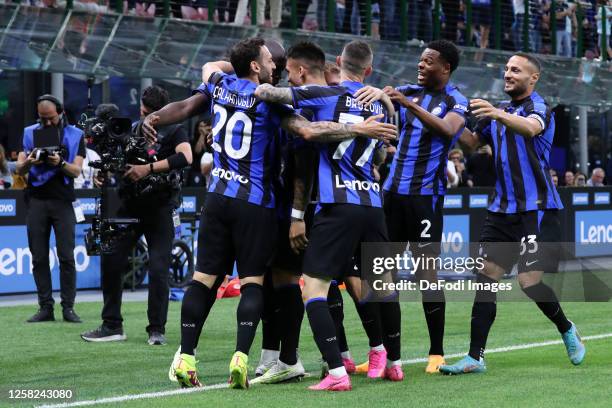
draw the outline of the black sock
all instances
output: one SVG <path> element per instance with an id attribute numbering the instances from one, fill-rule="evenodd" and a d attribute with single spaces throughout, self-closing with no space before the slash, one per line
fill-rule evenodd
<path id="1" fill-rule="evenodd" d="M 279 358 L 283 363 L 292 365 L 297 363 L 297 350 L 299 346 L 299 339 L 304 313 L 304 306 L 301 295 L 301 290 L 299 284 L 292 284 L 281 287 L 277 289 L 278 297 L 278 303 L 281 310 L 278 321 L 283 323 L 280 328 L 281 344 L 281 348 Z"/>
<path id="2" fill-rule="evenodd" d="M 334 323 L 329 312 L 329 309 L 326 298 L 315 298 L 309 300 L 306 304 L 306 310 L 315 341 L 320 351 L 323 358 L 327 363 L 330 369 L 340 368 L 343 364 L 334 327 Z"/>
<path id="3" fill-rule="evenodd" d="M 241 298 L 237 310 L 237 337 L 236 350 L 248 355 L 261 317 L 263 306 L 263 286 L 253 283 L 249 283 L 241 287 Z"/>
<path id="4" fill-rule="evenodd" d="M 443 344 L 445 321 L 445 298 L 443 290 L 421 290 L 423 308 L 427 324 L 430 340 L 430 346 L 429 355 L 444 355 Z"/>
<path id="5" fill-rule="evenodd" d="M 280 347 L 280 331 L 277 311 L 279 307 L 277 300 L 277 294 L 273 287 L 271 276 L 266 276 L 263 288 L 263 297 L 264 301 L 263 312 L 261 317 L 262 325 L 262 349 L 279 351 Z"/>
<path id="6" fill-rule="evenodd" d="M 571 328 L 571 324 L 565 315 L 552 288 L 540 281 L 538 284 L 522 289 L 526 295 L 533 300 L 543 313 L 547 317 L 555 324 L 560 333 L 565 333 Z"/>
<path id="7" fill-rule="evenodd" d="M 367 302 L 357 302 L 356 307 L 364 329 L 369 340 L 369 346 L 374 347 L 383 344 L 382 337 L 382 331 L 380 319 L 380 313 L 379 304 L 375 302 Z"/>
<path id="8" fill-rule="evenodd" d="M 209 314 L 216 300 L 217 296 L 217 292 L 224 280 L 224 276 L 221 276 L 216 279 L 214 286 L 211 288 L 207 298 L 207 303 L 204 315 L 201 322 L 197 327 L 197 334 L 195 343 L 194 350 L 198 347 L 199 341 L 203 327 L 205 321 L 206 321 Z"/>
<path id="9" fill-rule="evenodd" d="M 477 290 L 472 310 L 471 321 L 471 337 L 469 355 L 474 359 L 478 360 L 484 356 L 484 352 L 486 345 L 488 334 L 496 316 L 496 293 L 489 290 Z M 477 283 L 495 283 L 496 281 L 482 274 L 477 274 Z"/>
<path id="10" fill-rule="evenodd" d="M 382 329 L 384 334 L 383 343 L 387 352 L 387 359 L 393 361 L 397 361 L 401 359 L 401 312 L 399 302 L 396 298 L 395 300 L 384 301 L 379 303 L 380 314 Z"/>
<path id="11" fill-rule="evenodd" d="M 198 341 L 201 329 L 212 305 L 208 298 L 211 291 L 207 286 L 200 282 L 195 280 L 190 283 L 184 295 L 181 307 L 181 353 L 194 355 L 194 348 Z"/>
<path id="12" fill-rule="evenodd" d="M 330 312 L 335 325 L 340 351 L 345 352 L 349 350 L 343 324 L 344 318 L 343 305 L 343 298 L 340 290 L 337 284 L 331 283 L 327 299 Z"/>

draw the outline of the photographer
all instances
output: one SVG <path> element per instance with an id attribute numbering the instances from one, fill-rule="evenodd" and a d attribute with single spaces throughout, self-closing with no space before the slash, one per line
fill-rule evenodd
<path id="1" fill-rule="evenodd" d="M 114 175 L 119 181 L 119 192 L 121 203 L 117 216 L 136 218 L 140 221 L 130 226 L 129 233 L 121 236 L 113 247 L 115 253 L 102 255 L 102 285 L 104 304 L 101 315 L 103 322 L 99 327 L 80 336 L 85 340 L 95 342 L 121 341 L 126 339 L 122 326 L 121 305 L 123 285 L 123 276 L 128 267 L 128 257 L 140 236 L 144 234 L 148 245 L 149 259 L 148 271 L 149 275 L 148 315 L 149 323 L 146 329 L 149 336 L 148 345 L 165 345 L 165 327 L 168 308 L 169 286 L 168 279 L 175 228 L 173 215 L 180 204 L 180 177 L 175 178 L 176 183 L 165 183 L 153 180 L 162 180 L 161 176 L 168 175 L 165 179 L 171 180 L 170 175 L 179 174 L 181 170 L 191 164 L 192 154 L 187 131 L 180 125 L 158 127 L 156 140 L 146 146 L 148 152 L 154 152 L 155 159 L 146 164 L 128 165 L 125 173 Z M 168 103 L 168 93 L 158 86 L 145 88 L 141 100 L 141 118 L 161 108 Z M 96 184 L 100 187 L 102 174 L 95 179 Z M 139 188 L 146 184 L 147 180 L 151 182 L 151 187 Z M 143 136 L 136 134 L 132 138 L 142 138 Z"/>
<path id="2" fill-rule="evenodd" d="M 54 321 L 54 317 L 51 274 L 49 259 L 49 244 L 51 227 L 55 233 L 60 272 L 61 301 L 64 321 L 77 323 L 82 321 L 73 309 L 76 292 L 76 273 L 74 255 L 76 218 L 72 203 L 75 199 L 73 180 L 80 174 L 85 150 L 82 131 L 66 122 L 61 101 L 50 95 L 43 95 L 37 99 L 38 123 L 24 128 L 23 145 L 18 157 L 16 173 L 22 176 L 28 175 L 28 183 L 25 192 L 25 198 L 27 205 L 27 229 L 29 246 L 32 256 L 33 274 L 37 289 L 40 309 L 28 322 Z"/>

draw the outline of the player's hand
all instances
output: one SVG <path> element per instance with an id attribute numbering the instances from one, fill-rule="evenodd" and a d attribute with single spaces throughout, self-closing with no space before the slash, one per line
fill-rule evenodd
<path id="1" fill-rule="evenodd" d="M 48 164 L 55 167 L 59 165 L 60 164 L 62 159 L 61 158 L 59 154 L 55 153 L 53 155 L 49 155 L 47 160 L 47 164 Z"/>
<path id="2" fill-rule="evenodd" d="M 495 107 L 487 101 L 482 99 L 474 99 L 470 101 L 470 110 L 473 115 L 478 119 L 485 118 L 489 118 L 493 120 L 498 120 L 502 112 L 501 110 Z"/>
<path id="3" fill-rule="evenodd" d="M 298 254 L 306 248 L 308 244 L 308 240 L 306 236 L 306 232 L 305 223 L 303 220 L 292 219 L 289 232 L 289 240 L 291 248 L 294 253 Z"/>
<path id="4" fill-rule="evenodd" d="M 36 149 L 31 152 L 30 153 L 26 159 L 26 161 L 30 166 L 33 165 L 38 165 L 42 164 L 42 161 L 38 160 L 37 161 L 35 157 L 36 153 Z"/>
<path id="5" fill-rule="evenodd" d="M 366 107 L 370 105 L 376 101 L 380 101 L 384 97 L 385 93 L 381 89 L 371 86 L 365 86 L 359 89 L 355 94 L 357 101 L 361 103 Z"/>
<path id="6" fill-rule="evenodd" d="M 397 129 L 396 125 L 388 123 L 378 122 L 385 116 L 382 114 L 371 116 L 364 121 L 353 125 L 356 131 L 363 136 L 388 142 L 397 138 Z"/>
<path id="7" fill-rule="evenodd" d="M 391 101 L 396 104 L 406 107 L 410 104 L 407 98 L 400 92 L 394 88 L 390 86 L 385 86 L 387 87 L 383 88 L 383 92 L 390 97 Z"/>
<path id="8" fill-rule="evenodd" d="M 133 165 L 125 172 L 123 177 L 130 179 L 133 183 L 145 177 L 150 174 L 150 169 L 149 165 Z"/>
<path id="9" fill-rule="evenodd" d="M 159 116 L 151 114 L 144 118 L 142 126 L 142 132 L 145 137 L 150 144 L 153 144 L 157 142 L 157 132 L 155 127 L 159 121 Z"/>

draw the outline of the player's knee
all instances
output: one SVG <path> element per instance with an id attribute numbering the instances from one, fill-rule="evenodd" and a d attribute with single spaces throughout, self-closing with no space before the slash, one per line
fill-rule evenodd
<path id="1" fill-rule="evenodd" d="M 299 276 L 296 276 L 295 274 L 285 270 L 274 270 L 273 277 L 273 281 L 274 287 L 277 287 L 299 283 Z"/>
<path id="2" fill-rule="evenodd" d="M 201 272 L 196 271 L 193 276 L 193 280 L 201 283 L 205 285 L 209 288 L 213 287 L 217 278 L 217 276 L 208 274 Z"/>
<path id="3" fill-rule="evenodd" d="M 478 272 L 485 276 L 498 282 L 503 276 L 506 271 L 500 266 L 492 262 L 484 261 L 483 263 L 484 267 Z"/>
<path id="4" fill-rule="evenodd" d="M 262 276 L 254 276 L 242 278 L 241 277 L 240 282 L 241 286 L 244 286 L 248 284 L 253 284 L 263 286 L 264 280 L 264 275 L 260 275 Z"/>
<path id="5" fill-rule="evenodd" d="M 518 281 L 521 288 L 524 291 L 528 290 L 528 288 L 535 286 L 541 282 L 541 274 L 537 273 L 527 272 L 529 273 L 522 273 L 518 275 Z"/>

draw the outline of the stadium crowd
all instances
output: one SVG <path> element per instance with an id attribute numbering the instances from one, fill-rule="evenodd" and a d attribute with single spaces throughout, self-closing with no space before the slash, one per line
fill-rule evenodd
<path id="1" fill-rule="evenodd" d="M 468 6 L 466 0 L 442 0 L 440 10 L 435 10 L 434 0 L 408 0 L 406 10 L 407 32 L 409 43 L 416 45 L 432 40 L 437 19 L 439 17 L 442 38 L 452 41 L 459 45 L 474 45 L 481 48 L 492 48 L 495 23 L 495 2 L 491 0 L 471 0 L 472 38 L 467 38 Z M 603 54 L 605 59 L 611 59 L 610 35 L 612 24 L 612 0 L 556 0 L 555 5 L 556 56 L 577 57 L 579 40 L 587 58 L 595 58 Z M 525 15 L 529 18 L 528 27 L 529 52 L 552 54 L 551 37 L 551 0 L 501 0 L 499 14 L 502 36 L 501 47 L 505 50 L 522 50 Z M 396 0 L 370 1 L 371 37 L 387 40 L 400 40 L 400 1 Z M 366 35 L 368 3 L 362 0 L 342 0 L 334 2 L 334 31 L 359 35 Z M 327 31 L 329 26 L 327 12 L 331 10 L 329 4 L 321 0 L 297 0 L 296 13 L 297 26 L 302 29 Z M 291 2 L 278 0 L 270 1 L 258 0 L 256 22 L 262 26 L 287 28 L 291 26 Z M 251 24 L 251 3 L 247 0 L 226 0 L 214 2 L 214 14 L 212 18 L 216 23 Z M 172 17 L 193 20 L 209 20 L 209 2 L 205 0 L 171 0 L 170 13 Z M 164 1 L 146 1 L 128 0 L 123 2 L 123 13 L 137 16 L 152 17 L 164 15 Z M 108 0 L 75 0 L 72 5 L 76 10 L 100 13 L 112 11 L 115 3 Z M 50 8 L 66 8 L 67 0 L 28 0 L 29 5 Z M 608 40 L 608 49 L 601 52 L 600 47 L 602 33 Z M 602 8 L 605 8 L 606 32 L 603 33 Z"/>

